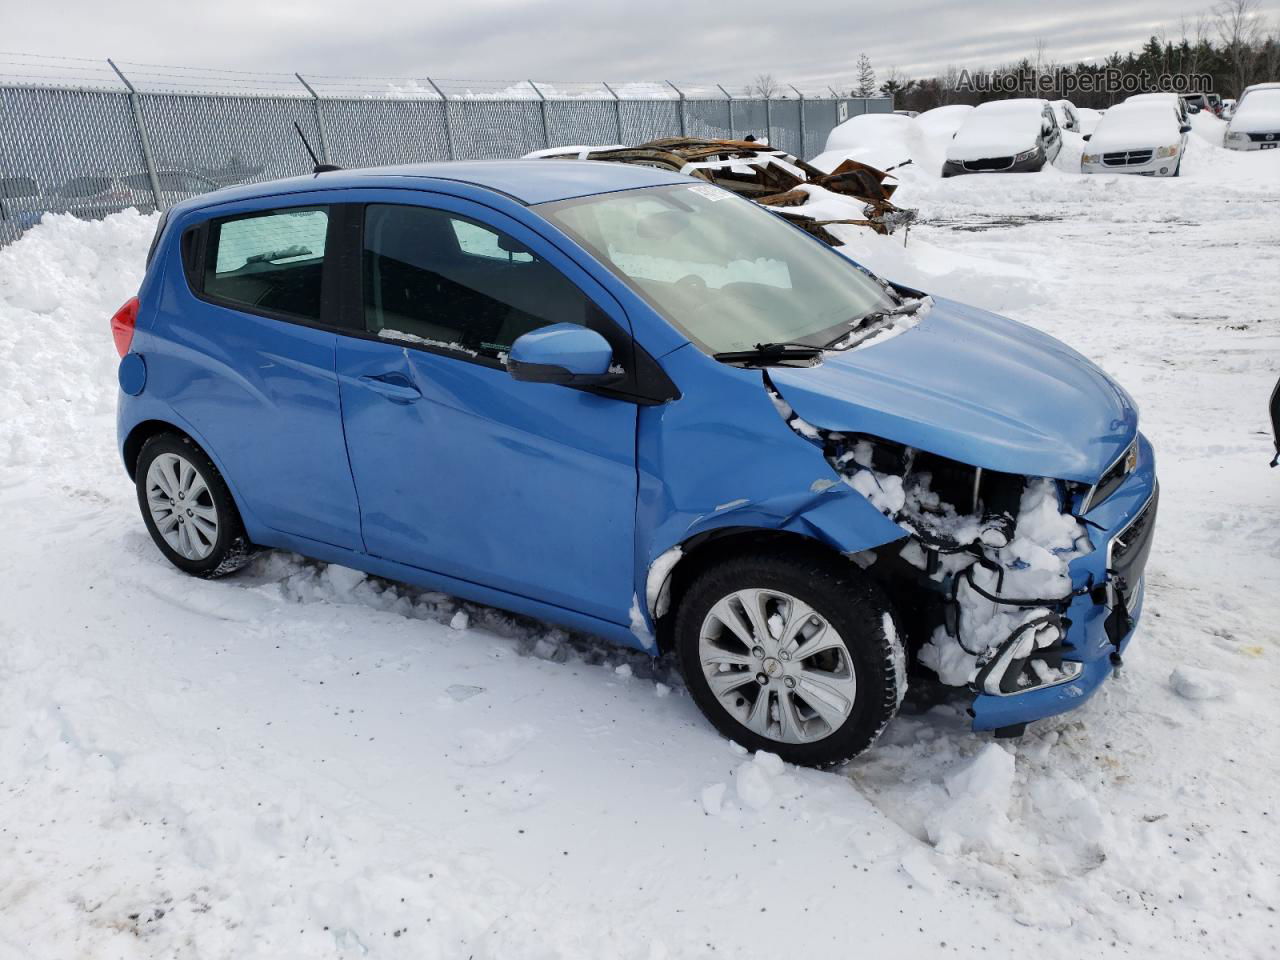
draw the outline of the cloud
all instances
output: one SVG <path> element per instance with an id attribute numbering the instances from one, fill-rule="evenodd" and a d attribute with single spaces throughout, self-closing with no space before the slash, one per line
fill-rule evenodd
<path id="1" fill-rule="evenodd" d="M 222 68 L 336 75 L 510 80 L 669 79 L 740 86 L 762 72 L 807 88 L 851 85 L 857 53 L 866 51 L 882 75 L 890 66 L 915 77 L 937 72 L 946 65 L 991 66 L 1031 54 L 1039 37 L 1054 60 L 1069 61 L 1131 49 L 1165 26 L 1176 37 L 1181 15 L 1192 19 L 1201 8 L 1177 9 L 1157 0 L 1129 0 L 1120 7 L 1108 0 L 1078 0 L 1073 4 L 1011 0 L 906 0 L 893 7 L 855 6 L 841 0 L 784 5 L 768 0 L 740 0 L 733 4 L 664 0 L 572 3 L 561 0 L 471 0 L 467 3 L 406 3 L 402 0 L 312 0 L 305 4 L 236 0 L 184 5 L 167 0 L 131 0 L 107 9 L 97 0 L 63 0 L 56 4 L 15 4 L 5 14 L 5 49 L 40 53 Z M 1267 14 L 1280 15 L 1280 0 L 1268 0 Z"/>

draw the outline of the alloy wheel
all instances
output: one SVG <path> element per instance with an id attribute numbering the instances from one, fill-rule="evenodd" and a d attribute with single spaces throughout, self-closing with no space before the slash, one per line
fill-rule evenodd
<path id="1" fill-rule="evenodd" d="M 219 520 L 210 489 L 205 479 L 190 461 L 174 453 L 162 453 L 151 462 L 146 475 L 146 503 L 156 529 L 169 547 L 185 559 L 193 561 L 203 560 L 211 554 L 218 540 Z"/>
<path id="2" fill-rule="evenodd" d="M 743 589 L 721 598 L 705 616 L 699 635 L 699 658 L 705 680 L 722 707 L 741 724 L 760 736 L 784 743 L 810 743 L 837 732 L 852 712 L 858 685 L 848 651 L 838 632 L 817 610 L 788 593 L 764 589 Z"/>

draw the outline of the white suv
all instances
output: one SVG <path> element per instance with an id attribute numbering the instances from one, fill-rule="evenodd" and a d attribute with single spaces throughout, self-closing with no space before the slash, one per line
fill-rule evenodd
<path id="1" fill-rule="evenodd" d="M 1257 84 L 1245 89 L 1237 103 L 1227 127 L 1223 145 L 1230 149 L 1254 151 L 1280 148 L 1280 83 Z"/>

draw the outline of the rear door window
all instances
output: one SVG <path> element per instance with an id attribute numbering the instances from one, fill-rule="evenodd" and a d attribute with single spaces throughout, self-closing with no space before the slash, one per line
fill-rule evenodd
<path id="1" fill-rule="evenodd" d="M 316 321 L 321 319 L 322 275 L 330 215 L 326 207 L 299 207 L 213 221 L 209 227 L 203 282 L 204 296 L 250 311 Z"/>

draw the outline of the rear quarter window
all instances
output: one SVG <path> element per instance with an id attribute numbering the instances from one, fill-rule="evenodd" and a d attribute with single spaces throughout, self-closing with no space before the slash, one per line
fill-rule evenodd
<path id="1" fill-rule="evenodd" d="M 203 294 L 208 298 L 252 311 L 320 321 L 322 274 L 330 214 L 324 206 L 272 211 L 213 221 L 209 226 L 203 281 Z"/>

